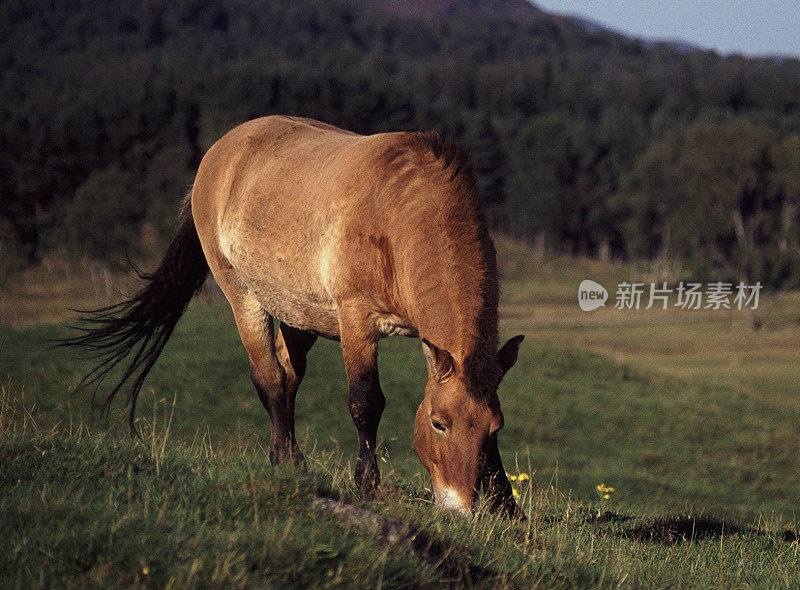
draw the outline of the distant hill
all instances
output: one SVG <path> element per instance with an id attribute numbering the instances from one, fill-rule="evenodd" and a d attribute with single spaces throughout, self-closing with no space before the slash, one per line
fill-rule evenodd
<path id="1" fill-rule="evenodd" d="M 647 49 L 660 46 L 682 53 L 705 50 L 700 46 L 680 40 L 666 39 L 645 39 L 623 33 L 598 22 L 576 15 L 559 14 L 546 11 L 525 0 L 354 0 L 392 14 L 420 18 L 437 18 L 459 16 L 501 16 L 524 20 L 534 20 L 551 23 L 559 27 L 569 24 L 576 26 L 589 34 L 604 34 L 614 36 L 626 41 L 641 41 Z"/>
<path id="2" fill-rule="evenodd" d="M 549 18 L 549 14 L 525 0 L 360 0 L 361 2 L 375 6 L 389 12 L 406 16 L 423 17 L 436 17 L 462 15 L 500 15 L 521 18 Z"/>

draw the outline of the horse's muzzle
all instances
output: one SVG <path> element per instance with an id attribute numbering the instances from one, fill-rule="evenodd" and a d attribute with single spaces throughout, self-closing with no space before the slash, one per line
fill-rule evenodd
<path id="1" fill-rule="evenodd" d="M 447 487 L 435 488 L 436 505 L 443 509 L 461 514 L 465 516 L 473 516 L 473 510 L 470 503 L 464 500 L 453 488 Z"/>

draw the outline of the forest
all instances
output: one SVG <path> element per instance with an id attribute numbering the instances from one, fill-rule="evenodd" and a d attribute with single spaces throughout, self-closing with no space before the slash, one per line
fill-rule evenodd
<path id="1" fill-rule="evenodd" d="M 279 112 L 319 119 L 357 132 L 432 129 L 451 137 L 469 152 L 493 230 L 555 252 L 596 258 L 676 262 L 694 277 L 754 281 L 782 290 L 800 285 L 800 62 L 797 58 L 748 58 L 643 41 L 601 30 L 589 31 L 572 21 L 485 15 L 420 18 L 398 16 L 359 2 L 316 0 L 178 0 L 171 2 L 56 0 L 5 0 L 0 15 L 0 273 L 33 264 L 53 252 L 117 264 L 121 258 L 147 259 L 156 255 L 171 235 L 181 197 L 187 192 L 204 151 L 232 126 L 255 117 Z"/>

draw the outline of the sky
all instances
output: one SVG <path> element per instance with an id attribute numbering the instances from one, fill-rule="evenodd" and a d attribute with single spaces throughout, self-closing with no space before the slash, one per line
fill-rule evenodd
<path id="1" fill-rule="evenodd" d="M 534 4 L 549 12 L 574 15 L 589 19 L 616 31 L 650 40 L 673 40 L 684 41 L 725 54 L 738 53 L 750 56 L 800 56 L 800 0 L 548 0 L 533 0 Z"/>

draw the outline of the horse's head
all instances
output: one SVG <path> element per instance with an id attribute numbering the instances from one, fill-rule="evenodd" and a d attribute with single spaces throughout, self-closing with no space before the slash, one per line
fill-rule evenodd
<path id="1" fill-rule="evenodd" d="M 437 505 L 444 508 L 468 514 L 472 512 L 483 465 L 481 456 L 487 445 L 503 425 L 504 419 L 497 394 L 497 388 L 501 379 L 516 361 L 522 335 L 508 341 L 491 361 L 491 366 L 482 367 L 485 373 L 480 393 L 469 390 L 476 387 L 475 383 L 468 384 L 464 366 L 460 365 L 448 352 L 423 339 L 423 348 L 428 364 L 429 377 L 424 398 L 417 411 L 415 423 L 414 446 L 420 460 L 429 471 Z"/>

